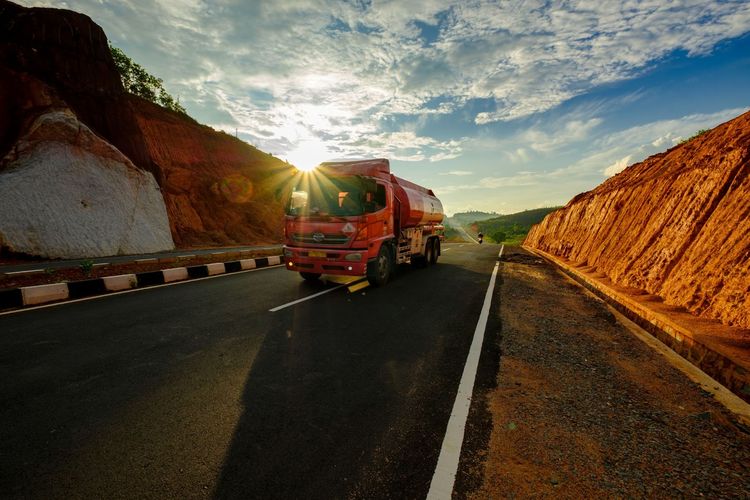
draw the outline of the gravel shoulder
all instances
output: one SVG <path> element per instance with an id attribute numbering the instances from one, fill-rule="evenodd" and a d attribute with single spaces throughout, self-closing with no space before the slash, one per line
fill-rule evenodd
<path id="1" fill-rule="evenodd" d="M 468 496 L 472 498 L 584 497 L 631 497 L 670 498 L 681 497 L 750 498 L 750 434 L 724 407 L 621 325 L 602 302 L 589 296 L 557 272 L 551 265 L 519 248 L 507 248 L 499 276 L 500 364 L 496 387 L 479 396 L 478 403 L 489 411 L 493 423 L 482 473 L 482 484 Z"/>

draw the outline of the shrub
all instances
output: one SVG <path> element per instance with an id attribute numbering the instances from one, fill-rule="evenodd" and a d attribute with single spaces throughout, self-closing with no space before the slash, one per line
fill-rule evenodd
<path id="1" fill-rule="evenodd" d="M 187 114 L 185 108 L 179 103 L 179 98 L 175 99 L 169 94 L 163 86 L 163 80 L 154 76 L 149 73 L 141 66 L 128 57 L 122 50 L 110 44 L 109 47 L 116 67 L 121 77 L 122 84 L 126 91 L 166 108 L 183 114 Z"/>
<path id="2" fill-rule="evenodd" d="M 507 236 L 505 232 L 496 232 L 491 236 L 494 241 L 498 243 L 500 243 L 506 240 Z"/>
<path id="3" fill-rule="evenodd" d="M 93 268 L 94 264 L 94 260 L 86 259 L 88 260 L 83 260 L 80 264 L 80 268 L 84 273 L 84 274 L 88 276 L 91 272 Z"/>
<path id="4" fill-rule="evenodd" d="M 688 142 L 710 131 L 710 129 L 701 129 L 698 131 L 690 137 L 681 141 L 680 140 L 680 144 Z"/>

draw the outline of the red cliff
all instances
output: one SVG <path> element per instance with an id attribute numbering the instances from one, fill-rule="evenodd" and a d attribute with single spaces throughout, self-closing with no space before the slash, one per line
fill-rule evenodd
<path id="1" fill-rule="evenodd" d="M 565 207 L 549 215 L 528 234 L 525 244 L 580 265 L 592 266 L 618 285 L 635 288 L 660 297 L 668 304 L 683 307 L 696 316 L 718 320 L 726 325 L 750 328 L 750 113 L 746 113 L 692 140 L 631 166 L 591 191 L 577 196 Z"/>
<path id="2" fill-rule="evenodd" d="M 291 166 L 233 137 L 201 125 L 190 118 L 152 104 L 125 92 L 110 53 L 106 36 L 101 28 L 85 15 L 60 9 L 25 8 L 4 0 L 0 0 L 0 128 L 0 157 L 6 154 L 19 138 L 27 125 L 47 109 L 37 109 L 29 99 L 29 93 L 19 87 L 24 80 L 40 81 L 49 91 L 49 101 L 70 108 L 79 120 L 96 134 L 117 148 L 136 166 L 153 174 L 162 189 L 174 241 L 180 247 L 241 244 L 280 241 L 283 182 L 291 172 Z"/>
<path id="3" fill-rule="evenodd" d="M 145 139 L 148 155 L 162 174 L 162 188 L 175 242 L 179 246 L 218 245 L 281 241 L 283 210 L 280 201 L 285 184 L 292 174 L 292 167 L 230 135 L 218 132 L 135 96 L 128 96 L 129 101 Z"/>

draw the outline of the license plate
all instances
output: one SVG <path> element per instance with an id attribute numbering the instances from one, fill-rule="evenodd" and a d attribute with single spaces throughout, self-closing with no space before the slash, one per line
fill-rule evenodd
<path id="1" fill-rule="evenodd" d="M 310 251 L 309 253 L 309 257 L 318 258 L 325 258 L 326 256 L 326 252 L 322 251 Z"/>

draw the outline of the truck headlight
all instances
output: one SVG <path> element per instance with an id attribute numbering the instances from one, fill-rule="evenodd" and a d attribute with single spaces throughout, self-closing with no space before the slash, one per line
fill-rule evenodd
<path id="1" fill-rule="evenodd" d="M 360 253 L 351 253 L 347 255 L 343 258 L 347 261 L 358 262 L 362 260 L 362 254 Z"/>

